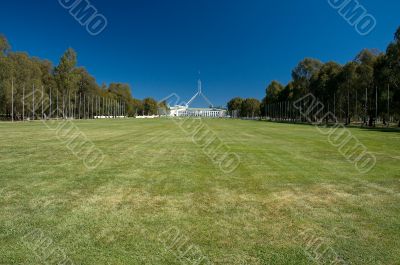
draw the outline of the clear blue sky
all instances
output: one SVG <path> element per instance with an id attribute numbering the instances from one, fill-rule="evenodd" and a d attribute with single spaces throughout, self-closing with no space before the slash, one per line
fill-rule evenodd
<path id="1" fill-rule="evenodd" d="M 352 59 L 363 47 L 384 49 L 393 38 L 393 34 L 400 23 L 400 0 L 358 0 L 378 21 L 376 29 L 369 36 L 361 36 L 323 0 L 310 0 L 306 1 L 290 0 L 271 1 L 265 0 L 132 0 L 91 0 L 92 4 L 108 18 L 108 27 L 98 36 L 93 37 L 55 0 L 2 0 L 1 4 L 0 31 L 7 36 L 14 50 L 27 51 L 32 55 L 50 59 L 56 64 L 63 51 L 72 46 L 78 53 L 79 65 L 85 66 L 100 84 L 116 81 L 130 83 L 134 97 L 141 98 L 150 96 L 160 99 L 174 91 L 184 99 L 189 99 L 196 89 L 198 74 L 200 69 L 205 93 L 215 105 L 222 105 L 235 96 L 263 98 L 267 83 L 274 79 L 285 83 L 289 81 L 291 70 L 303 57 L 315 57 L 324 61 L 333 60 L 343 63 Z"/>

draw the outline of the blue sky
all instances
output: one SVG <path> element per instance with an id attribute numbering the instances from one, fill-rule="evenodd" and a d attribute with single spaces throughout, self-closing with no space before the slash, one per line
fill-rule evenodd
<path id="1" fill-rule="evenodd" d="M 223 105 L 231 98 L 237 96 L 263 98 L 267 84 L 275 79 L 285 83 L 289 81 L 291 71 L 298 62 L 306 57 L 318 58 L 324 61 L 333 60 L 343 63 L 352 59 L 363 47 L 384 49 L 393 38 L 393 34 L 400 23 L 400 0 L 375 1 L 377 0 L 358 0 L 378 21 L 374 31 L 367 36 L 361 36 L 324 0 L 282 0 L 278 1 L 258 0 L 245 1 L 233 0 L 94 0 L 90 1 L 108 20 L 108 27 L 99 36 L 92 36 L 55 0 L 5 0 L 1 2 L 0 32 L 6 35 L 15 50 L 28 52 L 33 55 L 49 59 L 56 63 L 63 52 L 70 46 L 78 52 L 79 65 L 85 66 L 100 84 L 116 81 L 130 83 L 134 97 L 141 98 L 151 96 L 160 99 L 174 92 L 188 100 L 195 92 L 200 69 L 203 82 L 203 90 L 215 105 Z"/>

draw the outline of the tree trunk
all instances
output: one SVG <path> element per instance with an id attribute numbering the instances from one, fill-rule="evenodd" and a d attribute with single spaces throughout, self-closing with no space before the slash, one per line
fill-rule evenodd
<path id="1" fill-rule="evenodd" d="M 370 116 L 368 125 L 369 127 L 373 127 L 373 118 Z"/>

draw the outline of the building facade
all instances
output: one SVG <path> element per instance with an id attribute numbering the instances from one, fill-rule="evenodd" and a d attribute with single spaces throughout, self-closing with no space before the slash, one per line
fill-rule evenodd
<path id="1" fill-rule="evenodd" d="M 185 106 L 174 106 L 176 107 L 171 107 L 169 110 L 169 116 L 172 117 L 198 117 L 217 118 L 223 118 L 227 116 L 227 110 L 215 108 L 188 108 Z"/>
<path id="2" fill-rule="evenodd" d="M 196 117 L 217 118 L 222 118 L 227 117 L 227 110 L 219 108 L 214 108 L 212 104 L 208 99 L 202 92 L 202 84 L 200 79 L 198 82 L 198 90 L 196 94 L 189 100 L 187 104 L 183 105 L 178 105 L 168 108 L 167 116 L 174 117 Z M 202 97 L 207 103 L 211 107 L 207 108 L 191 108 L 190 105 L 197 97 Z"/>

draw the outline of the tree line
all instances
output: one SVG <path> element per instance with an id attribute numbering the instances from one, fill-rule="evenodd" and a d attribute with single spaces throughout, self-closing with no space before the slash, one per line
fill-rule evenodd
<path id="1" fill-rule="evenodd" d="M 56 66 L 50 61 L 31 56 L 25 52 L 14 52 L 5 36 L 0 33 L 0 118 L 4 120 L 17 120 L 41 118 L 45 117 L 49 118 L 93 118 L 98 115 L 117 116 L 155 115 L 158 110 L 158 102 L 152 98 L 148 98 L 141 100 L 133 98 L 130 85 L 122 83 L 114 83 L 98 85 L 94 77 L 83 67 L 77 66 L 77 53 L 71 48 L 67 49 Z M 44 111 L 39 102 L 35 102 L 35 97 L 30 95 L 41 95 L 41 101 L 45 100 L 49 105 Z"/>
<path id="2" fill-rule="evenodd" d="M 261 111 L 261 103 L 258 99 L 254 98 L 248 98 L 244 99 L 239 97 L 235 97 L 229 101 L 227 105 L 228 111 L 231 117 L 236 118 L 255 118 L 260 117 Z"/>
<path id="3" fill-rule="evenodd" d="M 380 52 L 374 49 L 364 49 L 351 61 L 343 65 L 332 61 L 324 63 L 317 59 L 309 58 L 302 60 L 292 71 L 292 79 L 286 86 L 277 81 L 271 81 L 266 90 L 266 95 L 261 102 L 252 101 L 250 109 L 247 104 L 243 104 L 246 100 L 235 98 L 228 102 L 228 110 L 232 116 L 242 117 L 255 116 L 259 115 L 272 120 L 293 121 L 306 121 L 295 107 L 293 103 L 311 93 L 324 106 L 325 112 L 333 112 L 337 121 L 347 124 L 357 123 L 373 127 L 378 121 L 387 126 L 390 122 L 397 122 L 400 127 L 400 26 L 394 35 L 394 39 L 388 46 L 385 52 Z M 255 110 L 258 104 L 260 110 Z"/>

